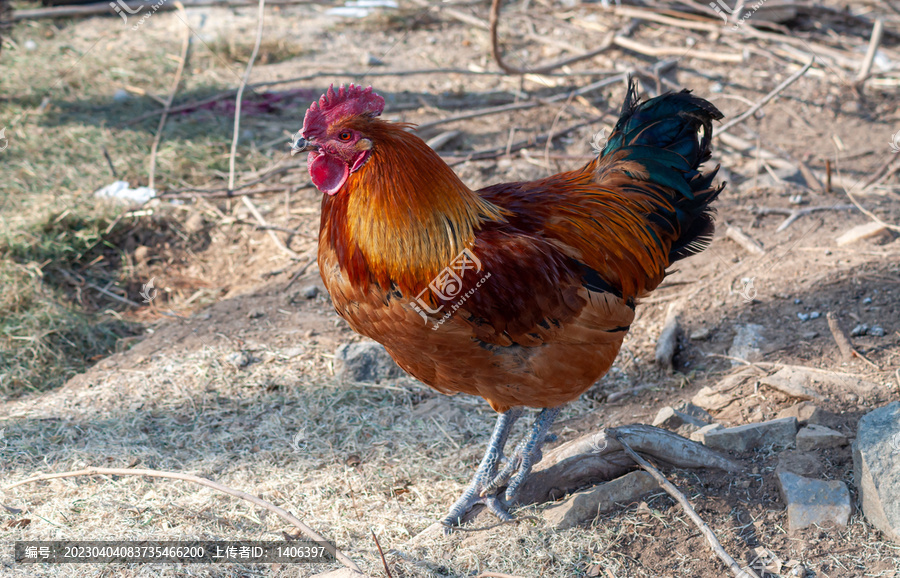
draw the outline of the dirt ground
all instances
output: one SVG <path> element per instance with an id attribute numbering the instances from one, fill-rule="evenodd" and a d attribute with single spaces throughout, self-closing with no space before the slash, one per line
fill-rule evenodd
<path id="1" fill-rule="evenodd" d="M 59 388 L 10 396 L 0 404 L 0 487 L 33 475 L 95 466 L 149 468 L 193 473 L 264 498 L 295 513 L 375 577 L 385 575 L 372 533 L 379 539 L 393 576 L 470 576 L 492 571 L 520 576 L 709 577 L 728 574 L 677 504 L 663 491 L 574 529 L 556 530 L 531 520 L 449 537 L 419 534 L 448 510 L 478 464 L 495 417 L 482 399 L 440 396 L 410 378 L 372 385 L 341 383 L 335 376 L 334 353 L 338 345 L 359 339 L 333 311 L 314 264 L 296 275 L 315 254 L 319 193 L 305 186 L 304 166 L 284 153 L 288 136 L 300 128 L 307 103 L 333 82 L 370 82 L 387 100 L 386 118 L 422 124 L 463 110 L 512 102 L 518 92 L 548 97 L 590 82 L 579 76 L 514 77 L 474 73 L 493 69 L 485 32 L 440 13 L 406 5 L 359 20 L 329 16 L 321 6 L 276 7 L 267 14 L 266 39 L 289 55 L 254 67 L 252 82 L 273 81 L 321 71 L 334 74 L 255 91 L 241 124 L 255 160 L 242 176 L 249 181 L 273 166 L 298 166 L 267 184 L 291 190 L 253 197 L 267 222 L 298 233 L 275 233 L 299 258 L 287 258 L 239 200 L 152 201 L 134 221 L 163 219 L 172 229 L 152 236 L 139 226 L 115 241 L 131 282 L 122 286 L 137 308 L 93 295 L 89 306 L 110 309 L 143 327 L 143 333 Z M 900 179 L 864 189 L 864 181 L 894 159 L 889 142 L 900 127 L 900 91 L 889 82 L 856 91 L 846 71 L 820 63 L 730 134 L 781 157 L 770 161 L 717 140 L 712 164 L 721 164 L 726 188 L 718 201 L 717 236 L 708 251 L 679 263 L 660 289 L 642 303 L 613 371 L 564 411 L 553 428 L 557 445 L 603 426 L 650 422 L 661 407 L 676 403 L 744 368 L 728 354 L 738 325 L 759 324 L 765 337 L 761 362 L 801 365 L 847 374 L 846 387 L 833 387 L 820 407 L 833 413 L 833 427 L 853 439 L 860 416 L 900 397 L 900 239 L 891 232 L 840 247 L 836 237 L 872 219 L 849 205 L 846 186 L 865 208 L 887 223 L 900 223 Z M 22 512 L 0 511 L 0 576 L 311 576 L 340 565 L 24 566 L 12 562 L 12 542 L 41 539 L 281 539 L 288 525 L 260 508 L 192 484 L 132 477 L 80 477 L 22 486 L 4 494 L 1 502 Z M 775 447 L 735 457 L 748 467 L 746 476 L 711 471 L 666 470 L 732 555 L 746 565 L 759 545 L 821 577 L 900 577 L 900 544 L 888 542 L 856 509 L 850 447 L 813 453 L 815 476 L 848 482 L 855 508 L 847 529 L 819 528 L 790 533 L 773 472 L 779 460 L 800 459 Z M 427 139 L 449 129 L 461 131 L 442 151 L 449 161 L 582 121 L 591 123 L 522 152 L 454 166 L 472 189 L 496 182 L 537 178 L 587 162 L 592 137 L 616 120 L 596 113 L 619 109 L 625 85 L 616 82 L 581 99 L 447 124 L 422 134 Z M 54 92 L 51 107 L 93 111 L 85 118 L 101 127 L 106 109 L 126 117 L 158 109 L 158 104 L 117 104 L 113 94 L 126 83 L 164 96 L 172 78 L 129 64 L 130 53 L 178 54 L 183 24 L 175 12 L 158 12 L 133 32 L 109 16 L 57 23 L 47 51 L 62 45 L 109 61 L 105 68 L 131 70 L 125 80 L 93 83 L 77 66 L 66 79 L 89 97 Z M 676 66 L 662 78 L 712 101 L 731 120 L 801 67 L 784 53 L 731 37 L 643 22 L 631 35 L 644 43 L 685 48 Z M 502 32 L 532 30 L 556 43 L 537 43 L 524 33 L 508 41 L 511 55 L 534 63 L 596 46 L 605 30 L 628 22 L 597 4 L 536 2 L 527 12 L 514 3 Z M 203 87 L 234 87 L 244 65 L 222 58 L 253 42 L 255 7 L 188 9 L 196 45 L 178 103 L 206 97 Z M 220 186 L 234 108 L 228 100 L 172 114 L 172 133 L 208 124 L 217 158 L 214 170 L 161 149 L 161 178 L 168 188 Z M 749 380 L 714 418 L 726 426 L 769 420 L 798 401 Z M 870 31 L 835 6 L 817 16 L 820 27 L 798 17 L 793 32 L 862 57 Z M 670 303 L 682 302 L 683 334 L 673 373 L 656 368 L 652 356 Z M 884 334 L 853 337 L 853 344 L 867 359 L 842 360 L 824 317 L 832 311 L 846 330 L 860 324 L 883 327 Z M 569 67 L 573 71 L 618 71 L 652 65 L 656 60 L 620 48 Z M 26 75 L 24 42 L 46 28 L 19 24 L 1 58 L 17 58 L 9 74 Z M 811 190 L 779 161 L 802 160 L 823 179 L 829 162 L 832 190 Z M 898 67 L 898 16 L 887 10 L 883 57 Z M 758 240 L 765 253 L 751 254 L 723 234 L 729 224 Z M 111 130 L 124 139 L 154 133 L 158 118 Z M 94 166 L 75 193 L 86 198 L 109 178 Z M 471 72 L 378 77 L 378 73 L 437 67 Z M 739 66 L 696 57 L 696 51 L 745 54 Z M 787 210 L 825 206 L 779 231 Z M 886 8 L 873 3 L 853 5 L 853 13 L 870 18 Z M 56 128 L 47 119 L 28 138 L 50 138 Z M 133 183 L 146 184 L 142 165 L 125 169 Z M 138 294 L 152 278 L 157 294 L 149 305 Z M 486 20 L 488 7 L 482 2 L 460 7 Z M 539 516 L 544 505 L 519 509 L 519 517 Z M 482 512 L 473 525 L 489 526 L 496 520 Z M 573 21 L 594 23 L 591 32 Z"/>

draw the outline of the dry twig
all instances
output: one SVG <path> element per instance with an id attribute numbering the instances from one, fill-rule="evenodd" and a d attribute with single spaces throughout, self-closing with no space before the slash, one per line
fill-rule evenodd
<path id="1" fill-rule="evenodd" d="M 745 120 L 770 101 L 801 77 L 811 68 L 815 61 L 815 56 L 812 56 L 806 65 L 786 79 L 746 111 L 725 124 L 717 130 L 717 134 L 720 135 L 739 123 Z"/>
<path id="2" fill-rule="evenodd" d="M 384 568 L 387 576 L 387 578 L 393 578 L 392 574 L 389 567 L 383 552 L 382 548 L 378 539 L 374 531 L 371 531 L 372 535 L 377 547 Z"/>
<path id="3" fill-rule="evenodd" d="M 164 127 L 178 88 L 186 63 L 190 44 L 191 32 L 191 28 L 185 24 L 184 31 L 184 35 L 180 60 L 178 66 L 169 95 L 165 103 L 151 149 L 149 164 L 149 170 L 148 187 L 153 190 L 155 182 L 155 170 L 158 147 L 160 143 Z M 181 2 L 177 1 L 173 4 L 178 8 L 183 20 L 187 18 L 185 10 Z"/>
<path id="4" fill-rule="evenodd" d="M 355 562 L 338 550 L 323 537 L 292 514 L 286 510 L 262 499 L 247 493 L 195 475 L 156 470 L 142 469 L 107 468 L 90 467 L 85 469 L 51 474 L 40 474 L 4 487 L 2 491 L 6 492 L 17 487 L 36 482 L 62 478 L 99 475 L 140 476 L 186 481 L 207 487 L 250 502 L 271 512 L 296 527 L 310 539 L 319 543 L 329 551 L 338 560 L 347 567 L 355 571 L 362 572 Z"/>
<path id="5" fill-rule="evenodd" d="M 627 454 L 656 480 L 663 489 L 678 502 L 687 515 L 697 526 L 708 542 L 714 552 L 732 572 L 736 578 L 759 578 L 753 570 L 741 568 L 737 563 L 723 548 L 713 532 L 697 513 L 684 495 L 655 468 L 635 452 L 622 438 L 617 431 L 615 437 Z"/>

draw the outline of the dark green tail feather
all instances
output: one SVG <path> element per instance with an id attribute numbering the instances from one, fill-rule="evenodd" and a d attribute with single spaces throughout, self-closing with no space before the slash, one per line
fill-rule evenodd
<path id="1" fill-rule="evenodd" d="M 631 80 L 620 117 L 600 156 L 626 150 L 625 159 L 639 162 L 649 174 L 648 180 L 676 192 L 675 198 L 668 199 L 675 205 L 674 219 L 682 232 L 670 250 L 669 258 L 672 262 L 703 250 L 710 243 L 714 230 L 714 210 L 708 206 L 718 195 L 724 186 L 711 187 L 719 167 L 704 174 L 699 171 L 700 165 L 709 159 L 714 120 L 721 120 L 724 116 L 715 106 L 685 90 L 677 93 L 667 93 L 644 102 L 638 100 L 636 85 Z"/>

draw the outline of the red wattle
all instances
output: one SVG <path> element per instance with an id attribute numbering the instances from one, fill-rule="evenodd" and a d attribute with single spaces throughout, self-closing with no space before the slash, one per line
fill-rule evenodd
<path id="1" fill-rule="evenodd" d="M 310 152 L 308 159 L 308 169 L 313 183 L 320 191 L 329 195 L 333 195 L 337 193 L 346 181 L 350 173 L 349 168 L 345 162 L 330 155 L 317 152 Z"/>

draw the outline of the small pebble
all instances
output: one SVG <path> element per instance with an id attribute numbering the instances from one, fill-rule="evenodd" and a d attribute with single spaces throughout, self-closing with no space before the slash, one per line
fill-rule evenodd
<path id="1" fill-rule="evenodd" d="M 34 41 L 30 39 L 28 40 L 27 40 L 23 43 L 24 47 L 27 51 L 32 51 L 36 49 L 37 49 L 37 45 L 35 41 Z"/>
<path id="2" fill-rule="evenodd" d="M 123 102 L 128 101 L 131 97 L 129 93 L 125 90 L 120 88 L 116 90 L 113 96 L 113 100 L 116 102 Z"/>
<path id="3" fill-rule="evenodd" d="M 876 337 L 881 337 L 885 336 L 886 333 L 884 329 L 880 326 L 876 325 L 877 326 L 874 326 L 870 329 L 869 334 Z"/>
<path id="4" fill-rule="evenodd" d="M 724 88 L 722 84 L 717 82 L 718 83 L 714 83 L 710 88 L 710 91 L 714 93 L 720 93 L 722 92 Z"/>
<path id="5" fill-rule="evenodd" d="M 850 335 L 852 337 L 862 336 L 867 334 L 869 330 L 868 324 L 861 324 L 856 326 L 851 330 Z"/>
<path id="6" fill-rule="evenodd" d="M 266 314 L 263 311 L 259 310 L 250 310 L 252 311 L 248 312 L 247 317 L 251 319 L 257 319 L 262 317 Z"/>
<path id="7" fill-rule="evenodd" d="M 802 321 L 808 321 L 810 318 L 810 314 L 804 313 L 800 312 L 802 313 L 797 313 L 797 317 Z"/>
<path id="8" fill-rule="evenodd" d="M 832 255 L 832 251 L 830 250 L 826 250 L 824 254 L 825 256 L 829 256 Z"/>
<path id="9" fill-rule="evenodd" d="M 312 299 L 316 298 L 319 292 L 318 286 L 311 285 L 306 287 L 302 290 L 302 294 L 305 299 Z"/>
<path id="10" fill-rule="evenodd" d="M 812 319 L 816 319 L 820 317 L 820 312 L 816 311 L 814 311 L 810 313 L 809 318 Z"/>
<path id="11" fill-rule="evenodd" d="M 361 64 L 364 66 L 382 66 L 385 64 L 384 61 L 370 53 L 366 52 L 368 53 L 363 54 L 361 60 Z"/>
<path id="12" fill-rule="evenodd" d="M 800 194 L 796 194 L 798 195 L 793 195 L 789 197 L 789 203 L 795 205 L 800 205 L 804 203 L 804 200 L 802 195 Z"/>
<path id="13" fill-rule="evenodd" d="M 231 365 L 237 368 L 243 368 L 247 366 L 251 363 L 251 356 L 247 352 L 242 351 L 236 352 L 230 354 L 225 357 L 225 361 Z"/>
<path id="14" fill-rule="evenodd" d="M 802 303 L 802 300 L 798 298 L 794 299 L 794 304 L 796 304 L 798 305 Z"/>
<path id="15" fill-rule="evenodd" d="M 863 304 L 867 305 L 871 304 L 873 300 L 872 299 L 871 297 L 867 297 L 863 299 Z"/>

